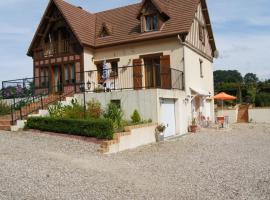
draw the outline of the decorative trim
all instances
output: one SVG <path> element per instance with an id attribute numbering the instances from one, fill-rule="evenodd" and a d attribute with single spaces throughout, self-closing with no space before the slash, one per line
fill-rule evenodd
<path id="1" fill-rule="evenodd" d="M 150 54 L 140 55 L 139 58 L 141 59 L 154 57 L 158 57 L 163 56 L 163 51 L 162 53 L 158 53 Z"/>

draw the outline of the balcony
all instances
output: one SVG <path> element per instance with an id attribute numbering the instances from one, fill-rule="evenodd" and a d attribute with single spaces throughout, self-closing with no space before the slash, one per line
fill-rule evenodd
<path id="1" fill-rule="evenodd" d="M 44 58 L 53 57 L 58 55 L 62 55 L 72 53 L 74 52 L 71 44 L 72 44 L 70 40 L 60 40 L 62 41 L 49 43 L 44 44 L 42 48 L 37 50 L 36 49 L 35 56 L 37 58 Z"/>
<path id="2" fill-rule="evenodd" d="M 162 67 L 150 72 L 150 73 L 145 70 L 144 66 L 128 66 L 124 67 L 120 67 L 116 70 L 108 69 L 109 78 L 105 80 L 102 76 L 104 72 L 103 70 L 96 70 L 88 71 L 77 73 L 76 77 L 80 77 L 80 80 L 85 80 L 80 83 L 76 82 L 77 86 L 77 92 L 83 89 L 86 92 L 105 92 L 116 91 L 129 90 L 152 89 L 167 89 L 184 90 L 184 73 L 178 69 L 170 68 L 166 71 L 162 70 L 161 71 Z"/>

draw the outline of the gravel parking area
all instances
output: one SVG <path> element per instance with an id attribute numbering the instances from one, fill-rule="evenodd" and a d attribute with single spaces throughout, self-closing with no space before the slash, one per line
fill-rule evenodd
<path id="1" fill-rule="evenodd" d="M 239 200 L 244 199 L 254 200 L 259 199 L 270 199 L 270 124 L 244 124 L 235 125 L 228 131 L 205 130 L 197 134 L 192 134 L 158 144 L 154 144 L 133 150 L 111 155 L 104 155 L 97 153 L 98 145 L 76 139 L 30 132 L 11 133 L 0 131 L 0 200 L 24 199 L 28 200 L 37 199 L 61 199 L 65 200 L 96 199 L 189 199 L 235 199 Z"/>

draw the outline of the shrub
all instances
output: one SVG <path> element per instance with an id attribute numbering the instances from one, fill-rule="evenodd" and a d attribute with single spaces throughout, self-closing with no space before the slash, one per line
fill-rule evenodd
<path id="1" fill-rule="evenodd" d="M 94 99 L 93 99 L 87 103 L 87 114 L 90 118 L 94 118 L 97 119 L 101 117 L 103 112 L 103 110 L 102 110 L 100 102 Z"/>
<path id="2" fill-rule="evenodd" d="M 64 109 L 63 116 L 64 118 L 77 119 L 83 119 L 85 115 L 86 118 L 85 114 L 84 110 L 84 106 L 80 105 L 77 100 L 72 100 L 71 105 L 65 106 Z"/>
<path id="3" fill-rule="evenodd" d="M 0 100 L 0 117 L 2 115 L 6 115 L 10 114 L 10 108 L 11 110 L 10 106 L 9 106 L 4 102 Z"/>
<path id="4" fill-rule="evenodd" d="M 141 122 L 141 117 L 138 111 L 136 110 L 135 109 L 131 117 L 133 123 L 137 123 Z"/>
<path id="5" fill-rule="evenodd" d="M 91 137 L 95 137 L 99 139 L 113 139 L 113 126 L 110 120 L 102 119 L 89 119 L 85 120 L 81 119 L 72 119 L 45 117 L 31 117 L 33 118 L 28 118 L 26 126 L 26 128 L 33 129 L 35 129 L 43 131 L 48 131 L 66 134 L 84 136 Z"/>
<path id="6" fill-rule="evenodd" d="M 49 111 L 49 115 L 52 117 L 56 118 L 60 118 L 63 117 L 65 107 L 64 109 L 64 106 L 59 102 L 57 102 L 57 104 L 50 106 L 48 110 Z"/>
<path id="7" fill-rule="evenodd" d="M 77 101 L 78 100 L 72 100 L 71 105 L 65 106 L 63 106 L 59 101 L 58 103 L 54 105 L 49 108 L 49 113 L 51 117 L 58 118 L 64 118 L 79 119 L 83 119 L 84 117 L 84 107 L 80 105 Z"/>
<path id="8" fill-rule="evenodd" d="M 256 95 L 255 101 L 255 105 L 259 107 L 270 106 L 270 94 L 268 93 L 260 93 Z"/>
<path id="9" fill-rule="evenodd" d="M 111 120 L 113 124 L 114 130 L 116 130 L 120 128 L 121 126 L 121 124 L 123 116 L 123 112 L 121 108 L 115 104 L 113 103 L 109 103 L 104 113 L 104 118 Z"/>

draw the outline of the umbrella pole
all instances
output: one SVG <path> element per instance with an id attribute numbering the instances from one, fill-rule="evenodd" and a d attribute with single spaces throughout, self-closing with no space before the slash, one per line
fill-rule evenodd
<path id="1" fill-rule="evenodd" d="M 224 100 L 222 100 L 222 116 L 224 116 L 223 103 Z"/>

